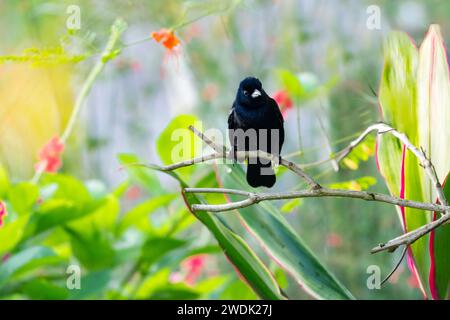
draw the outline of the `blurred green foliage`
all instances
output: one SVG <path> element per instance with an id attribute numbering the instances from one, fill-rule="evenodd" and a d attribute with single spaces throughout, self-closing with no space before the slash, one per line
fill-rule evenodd
<path id="1" fill-rule="evenodd" d="M 0 198 L 5 202 L 8 213 L 0 230 L 0 298 L 61 299 L 149 299 L 153 298 L 254 299 L 258 297 L 233 269 L 210 232 L 189 212 L 179 192 L 179 184 L 164 175 L 132 164 L 144 161 L 169 163 L 170 126 L 184 127 L 199 118 L 206 127 L 225 129 L 227 116 L 239 80 L 249 74 L 258 75 L 268 93 L 285 89 L 292 97 L 296 106 L 286 114 L 287 139 L 284 153 L 295 162 L 310 163 L 333 155 L 370 124 L 378 120 L 377 99 L 371 91 L 379 82 L 383 59 L 381 47 L 383 37 L 392 29 L 406 30 L 415 40 L 420 40 L 431 22 L 439 23 L 447 40 L 450 33 L 448 1 L 339 1 L 327 5 L 314 1 L 216 1 L 152 1 L 31 0 L 0 2 L 0 70 L 8 71 L 0 81 L 0 98 L 11 103 L 0 105 L 0 127 L 6 132 L 15 124 L 26 123 L 14 132 L 17 139 L 7 140 L 1 134 Z M 366 285 L 368 266 L 377 265 L 385 275 L 399 258 L 397 254 L 370 255 L 369 250 L 376 243 L 395 237 L 402 231 L 394 208 L 388 205 L 344 199 L 310 199 L 272 203 L 269 209 L 257 207 L 247 214 L 247 219 L 260 211 L 282 213 L 286 223 L 319 260 L 355 297 L 366 299 L 421 298 L 405 264 L 381 290 L 369 290 Z M 41 141 L 32 141 L 34 133 L 55 123 L 54 134 L 59 134 L 67 121 L 67 111 L 73 103 L 60 99 L 67 91 L 76 92 L 97 59 L 109 35 L 110 24 L 120 16 L 129 24 L 119 50 L 114 52 L 103 76 L 97 80 L 76 133 L 67 143 L 62 174 L 45 174 L 37 185 L 26 181 Z M 351 153 L 337 173 L 328 163 L 307 170 L 324 185 L 387 192 L 373 158 L 374 140 L 370 140 Z M 23 87 L 18 68 L 29 68 L 28 75 L 37 70 L 59 72 L 55 64 L 70 68 L 70 76 L 54 81 L 58 85 L 47 95 L 55 101 L 61 117 L 45 115 L 36 100 L 49 101 L 24 87 L 20 95 L 28 97 L 26 110 L 10 118 L 15 101 L 10 95 L 12 84 Z M 289 298 L 310 299 L 293 276 L 277 265 L 240 223 L 228 221 L 229 226 L 218 231 L 233 230 L 267 268 L 262 274 L 269 270 L 278 285 Z M 203 165 L 179 171 L 179 176 L 191 186 L 213 187 L 228 168 Z M 174 28 L 182 43 L 182 54 L 168 59 L 164 48 L 150 40 L 150 33 L 161 28 Z M 382 30 L 367 30 L 365 25 L 367 5 L 379 4 L 382 14 Z M 80 5 L 82 17 L 81 30 L 69 30 L 65 27 L 67 5 Z M 303 184 L 280 168 L 278 190 L 298 190 Z M 69 290 L 67 286 L 70 265 L 81 266 L 81 289 Z M 209 195 L 203 199 L 213 203 L 226 201 L 223 196 Z M 176 117 L 182 113 L 194 114 L 188 122 Z M 226 183 L 239 184 L 239 177 Z"/>

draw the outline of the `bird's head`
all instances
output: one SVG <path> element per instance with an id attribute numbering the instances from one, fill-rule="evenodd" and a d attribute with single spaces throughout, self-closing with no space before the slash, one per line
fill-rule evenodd
<path id="1" fill-rule="evenodd" d="M 256 107 L 265 102 L 266 95 L 267 96 L 264 90 L 263 90 L 261 82 L 255 77 L 248 77 L 241 81 L 239 86 L 236 99 L 239 104 L 250 107 Z"/>

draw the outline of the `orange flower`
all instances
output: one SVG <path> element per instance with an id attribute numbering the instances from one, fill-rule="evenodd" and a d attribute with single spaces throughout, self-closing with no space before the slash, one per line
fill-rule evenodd
<path id="1" fill-rule="evenodd" d="M 3 223 L 4 216 L 5 218 L 7 214 L 6 207 L 5 203 L 2 201 L 0 201 L 0 227 L 2 227 Z"/>
<path id="2" fill-rule="evenodd" d="M 289 96 L 287 92 L 283 90 L 278 90 L 280 91 L 275 92 L 273 96 L 273 98 L 277 103 L 284 118 L 286 118 L 287 111 L 293 108 L 293 103 L 292 99 Z"/>
<path id="3" fill-rule="evenodd" d="M 180 44 L 180 40 L 175 35 L 173 30 L 163 28 L 163 29 L 160 30 L 156 32 L 151 32 L 151 37 L 157 42 L 162 44 L 167 50 L 171 51 L 177 46 Z"/>
<path id="4" fill-rule="evenodd" d="M 61 167 L 62 163 L 61 159 L 61 155 L 64 149 L 64 143 L 57 137 L 53 137 L 41 150 L 39 153 L 39 161 L 35 167 L 37 171 L 41 170 L 45 172 L 55 172 Z"/>

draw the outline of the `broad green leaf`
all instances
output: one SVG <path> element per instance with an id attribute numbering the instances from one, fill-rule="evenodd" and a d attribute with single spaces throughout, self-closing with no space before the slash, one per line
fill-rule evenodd
<path id="1" fill-rule="evenodd" d="M 240 237 L 227 227 L 213 214 L 206 212 L 199 212 L 194 214 L 210 231 L 216 239 L 224 252 L 240 273 L 244 277 L 255 292 L 263 299 L 283 299 L 279 287 L 268 269 L 245 242 Z M 183 193 L 186 205 L 190 206 L 195 203 L 201 203 L 199 198 L 195 194 Z M 188 187 L 183 180 L 174 172 L 165 172 L 169 175 L 178 180 L 182 188 Z"/>
<path id="2" fill-rule="evenodd" d="M 136 183 L 147 191 L 153 195 L 161 195 L 165 193 L 165 192 L 154 172 L 147 170 L 144 167 L 134 166 L 143 162 L 135 155 L 122 153 L 117 156 L 120 163 L 126 170 L 130 177 L 130 180 Z"/>
<path id="3" fill-rule="evenodd" d="M 151 237 L 147 239 L 142 248 L 141 256 L 140 260 L 148 264 L 152 264 L 165 255 L 169 253 L 173 250 L 181 248 L 187 245 L 187 242 L 188 241 L 174 238 L 158 237 Z"/>
<path id="4" fill-rule="evenodd" d="M 340 182 L 330 183 L 332 184 L 327 184 L 328 187 L 334 189 L 340 189 L 357 190 L 361 191 L 362 190 L 367 190 L 370 186 L 375 185 L 377 181 L 375 177 L 369 176 L 365 176 L 353 180 Z"/>
<path id="5" fill-rule="evenodd" d="M 323 266 L 303 241 L 290 226 L 280 212 L 270 202 L 263 202 L 259 204 L 245 208 L 239 209 L 240 216 L 252 235 L 256 237 L 269 254 L 281 267 L 294 276 L 299 285 L 311 295 L 316 298 L 321 299 L 353 299 L 353 297 L 347 289 L 334 277 L 330 271 Z M 224 166 L 218 166 L 224 188 L 250 189 L 245 179 L 245 174 L 240 166 Z M 231 199 L 238 200 L 238 197 L 229 196 Z M 228 167 L 232 169 L 230 173 Z"/>
<path id="6" fill-rule="evenodd" d="M 8 190 L 10 186 L 10 183 L 8 174 L 5 168 L 0 164 L 0 199 L 4 199 L 7 194 Z"/>
<path id="7" fill-rule="evenodd" d="M 428 157 L 434 165 L 437 175 L 441 182 L 445 179 L 447 174 L 450 169 L 450 131 L 449 127 L 450 119 L 450 92 L 449 69 L 446 52 L 443 39 L 438 25 L 431 25 L 427 35 L 420 47 L 419 56 L 419 64 L 417 77 L 418 87 L 418 123 L 419 145 L 424 148 Z M 436 193 L 428 178 L 423 181 L 423 190 L 429 202 L 436 198 Z"/>
<path id="8" fill-rule="evenodd" d="M 99 271 L 113 266 L 115 262 L 115 252 L 108 234 L 95 228 L 91 231 L 82 233 L 66 226 L 65 230 L 70 236 L 70 241 L 73 253 L 83 266 L 92 271 Z"/>
<path id="9" fill-rule="evenodd" d="M 134 295 L 134 299 L 145 299 L 151 295 L 157 288 L 163 286 L 169 282 L 169 278 L 171 272 L 169 268 L 163 268 L 158 270 L 154 273 L 146 278 L 145 280 L 141 282 Z"/>
<path id="10" fill-rule="evenodd" d="M 53 283 L 43 279 L 34 279 L 26 283 L 25 283 L 21 289 L 25 295 L 34 300 L 63 300 L 67 298 L 69 294 L 67 289 L 63 287 L 53 284 Z"/>
<path id="11" fill-rule="evenodd" d="M 394 32 L 389 35 L 384 47 L 385 62 L 380 86 L 379 97 L 383 120 L 401 132 L 405 133 L 414 146 L 419 144 L 417 90 L 417 72 L 419 61 L 419 56 L 415 46 L 405 33 Z M 409 199 L 428 202 L 423 192 L 424 173 L 417 160 L 411 152 L 405 149 L 399 141 L 390 135 L 386 134 L 378 137 L 378 162 L 381 173 L 386 181 L 391 194 Z M 414 243 L 411 247 L 412 254 L 411 258 L 418 272 L 419 281 L 423 290 L 429 268 L 428 245 L 428 235 Z M 400 208 L 399 213 L 406 231 L 412 231 L 430 220 L 429 212 L 410 208 Z"/>
<path id="12" fill-rule="evenodd" d="M 148 224 L 149 215 L 157 209 L 164 206 L 168 205 L 178 195 L 174 194 L 166 194 L 150 198 L 150 199 L 139 204 L 126 213 L 125 213 L 120 222 L 118 226 L 118 232 L 121 233 L 130 227 L 133 226 L 137 227 L 141 229 L 142 224 L 146 225 L 146 223 Z"/>
<path id="13" fill-rule="evenodd" d="M 303 88 L 299 78 L 288 70 L 282 69 L 280 69 L 275 71 L 281 84 L 291 96 L 297 98 L 297 102 L 301 97 L 304 91 L 304 88 Z"/>
<path id="14" fill-rule="evenodd" d="M 92 206 L 87 215 L 81 217 L 68 223 L 71 228 L 85 234 L 92 233 L 96 232 L 97 230 L 108 231 L 113 231 L 116 226 L 116 224 L 120 210 L 120 205 L 118 199 L 114 195 L 110 194 L 95 205 Z"/>
<path id="15" fill-rule="evenodd" d="M 199 120 L 193 115 L 180 115 L 171 120 L 171 121 L 166 127 L 157 139 L 157 148 L 158 154 L 162 162 L 166 165 L 193 158 L 197 153 L 201 152 L 201 142 L 188 128 L 191 124 L 199 129 Z M 178 173 L 183 179 L 188 180 L 194 168 L 193 166 L 178 169 Z"/>
<path id="16" fill-rule="evenodd" d="M 20 216 L 15 220 L 4 225 L 0 230 L 0 256 L 1 256 L 13 250 L 17 244 L 21 241 L 24 234 L 25 227 L 29 220 L 31 214 L 25 214 Z"/>
<path id="17" fill-rule="evenodd" d="M 431 264 L 429 278 L 430 289 L 433 299 L 448 299 L 450 291 L 450 272 L 449 268 L 450 264 L 450 225 L 443 225 L 431 232 L 430 237 L 430 252 Z M 444 182 L 444 192 L 446 199 L 450 199 L 450 172 Z M 435 219 L 439 217 L 436 213 L 435 215 Z"/>
<path id="18" fill-rule="evenodd" d="M 74 177 L 68 175 L 62 174 L 44 174 L 41 179 L 41 184 L 44 186 L 56 185 L 56 189 L 51 196 L 54 199 L 62 199 L 71 200 L 79 204 L 87 202 L 92 199 L 87 189 L 83 183 Z"/>
<path id="19" fill-rule="evenodd" d="M 398 32 L 392 32 L 388 37 L 384 45 L 384 64 L 381 82 L 379 92 L 380 109 L 383 120 L 400 131 L 407 133 L 405 130 L 413 131 L 416 127 L 416 104 L 415 100 L 416 92 L 416 73 L 418 62 L 418 54 L 414 45 L 406 34 Z M 386 182 L 391 194 L 398 196 L 400 192 L 401 180 L 402 145 L 396 138 L 388 134 L 378 136 L 378 141 L 377 156 L 379 168 Z"/>
<path id="20" fill-rule="evenodd" d="M 165 286 L 156 289 L 147 299 L 154 300 L 173 300 L 177 299 L 184 300 L 192 300 L 197 299 L 200 295 L 200 293 L 184 284 L 180 283 L 175 284 L 168 284 Z"/>
<path id="21" fill-rule="evenodd" d="M 36 259 L 40 259 L 51 256 L 54 256 L 55 254 L 52 250 L 46 247 L 30 247 L 13 255 L 5 262 L 0 265 L 0 287 L 2 287 L 10 277 L 11 277 L 18 271 L 22 268 Z"/>
<path id="22" fill-rule="evenodd" d="M 39 197 L 39 191 L 38 187 L 33 184 L 26 182 L 22 182 L 13 186 L 9 190 L 8 197 L 9 201 L 13 208 L 19 215 L 24 214 L 30 211 L 38 199 Z"/>
<path id="23" fill-rule="evenodd" d="M 286 202 L 280 209 L 280 211 L 284 213 L 288 213 L 292 212 L 295 208 L 297 208 L 302 205 L 302 200 L 300 199 L 293 199 L 291 200 Z"/>
<path id="24" fill-rule="evenodd" d="M 110 270 L 103 270 L 89 273 L 84 276 L 82 276 L 80 280 L 81 288 L 76 290 L 70 290 L 69 300 L 78 300 L 89 299 L 100 298 L 108 287 L 109 284 L 112 279 L 112 274 Z"/>
<path id="25" fill-rule="evenodd" d="M 103 203 L 100 201 L 92 202 L 84 206 L 71 200 L 60 198 L 55 199 L 50 199 L 41 204 L 33 213 L 31 218 L 25 230 L 25 237 L 28 238 L 39 234 L 50 229 L 58 226 L 62 226 L 71 221 L 81 218 L 94 212 Z"/>

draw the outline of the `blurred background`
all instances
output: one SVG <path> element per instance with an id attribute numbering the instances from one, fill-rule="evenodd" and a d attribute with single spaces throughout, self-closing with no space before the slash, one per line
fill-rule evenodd
<path id="1" fill-rule="evenodd" d="M 0 162 L 14 181 L 31 179 L 39 151 L 50 138 L 63 132 L 80 88 L 107 41 L 111 24 L 116 17 L 122 17 L 129 26 L 121 38 L 121 53 L 107 64 L 92 88 L 73 133 L 67 142 L 61 172 L 73 175 L 79 179 L 101 184 L 110 191 L 127 179 L 117 159 L 119 153 L 134 153 L 147 162 L 160 163 L 156 140 L 171 119 L 180 114 L 195 114 L 205 128 L 217 128 L 225 132 L 227 118 L 239 81 L 249 75 L 257 76 L 270 96 L 285 91 L 287 73 L 299 77 L 304 91 L 284 107 L 285 125 L 287 136 L 283 152 L 291 161 L 308 163 L 324 159 L 347 144 L 369 125 L 380 120 L 376 94 L 383 62 L 382 43 L 390 30 L 405 30 L 419 45 L 431 23 L 439 23 L 447 44 L 450 36 L 450 2 L 433 0 L 371 1 L 280 0 L 206 1 L 167 0 L 163 1 L 88 1 L 0 0 L 0 56 L 19 56 L 31 48 L 47 49 L 34 61 L 13 61 L 4 58 L 0 63 Z M 404 263 L 381 290 L 369 290 L 366 285 L 369 265 L 379 265 L 384 277 L 398 260 L 399 253 L 371 255 L 369 251 L 375 245 L 398 235 L 402 231 L 394 207 L 377 203 L 321 198 L 292 203 L 290 208 L 283 207 L 290 223 L 323 262 L 358 299 L 421 299 L 421 294 L 414 279 Z M 199 268 L 194 279 L 184 279 L 195 291 L 210 278 L 219 279 L 202 292 L 204 298 L 255 298 L 254 294 L 242 283 L 221 254 L 207 254 L 172 266 L 167 281 L 176 281 L 186 269 Z M 336 172 L 330 162 L 311 168 L 310 172 L 323 184 L 349 185 L 353 188 L 388 192 L 377 170 L 373 151 L 367 150 L 367 156 L 348 162 Z M 168 50 L 150 38 L 150 32 L 172 27 L 181 44 L 175 53 Z M 131 185 L 120 204 L 123 210 L 154 196 L 159 192 Z M 193 221 L 179 236 L 189 238 L 195 235 L 197 242 L 205 246 L 214 242 L 206 229 Z M 309 297 L 277 267 L 271 267 L 291 297 L 305 299 Z M 69 5 L 79 5 L 81 17 L 80 30 L 68 30 L 66 26 Z M 284 173 L 275 186 L 275 190 L 295 190 L 302 186 L 292 174 Z M 177 182 L 155 173 L 156 184 L 166 190 L 178 189 Z M 368 28 L 367 21 L 372 13 L 369 5 L 380 9 L 380 28 Z M 151 222 L 157 225 L 171 207 L 160 209 Z M 54 55 L 56 59 L 45 60 L 45 54 Z"/>

